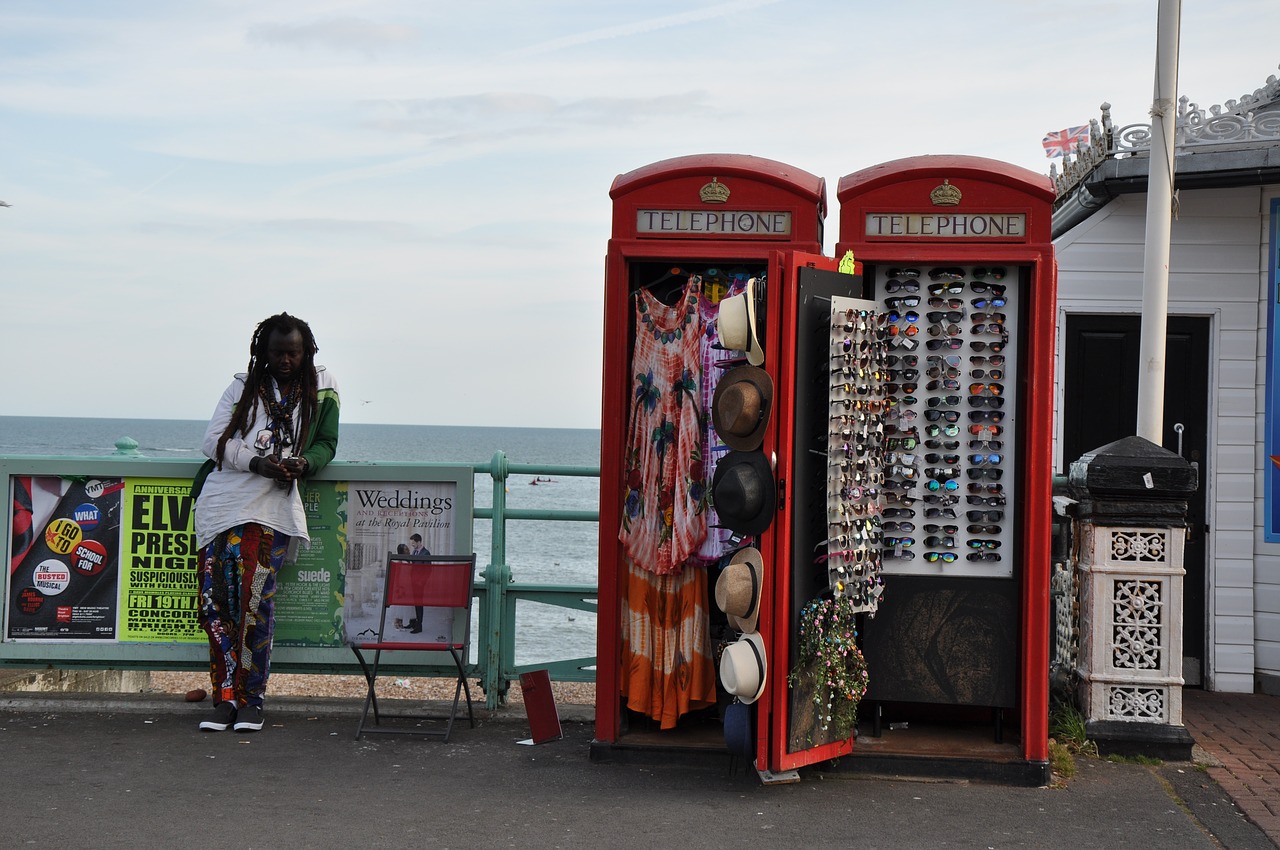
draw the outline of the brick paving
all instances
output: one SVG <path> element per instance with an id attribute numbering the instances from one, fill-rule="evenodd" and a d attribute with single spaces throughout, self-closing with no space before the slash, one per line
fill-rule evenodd
<path id="1" fill-rule="evenodd" d="M 1280 697 L 1260 694 L 1223 693 L 1188 689 L 1184 693 L 1184 724 L 1194 740 L 1222 765 L 1208 767 L 1208 773 L 1232 798 L 1241 811 L 1262 830 L 1273 843 L 1280 847 Z"/>

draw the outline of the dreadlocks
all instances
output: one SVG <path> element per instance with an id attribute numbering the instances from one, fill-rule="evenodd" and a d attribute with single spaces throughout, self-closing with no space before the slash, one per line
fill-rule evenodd
<path id="1" fill-rule="evenodd" d="M 230 419 L 217 444 L 217 461 L 220 470 L 226 443 L 237 431 L 247 438 L 250 423 L 254 421 L 260 399 L 275 419 L 280 414 L 288 421 L 288 429 L 295 445 L 299 447 L 306 438 L 317 409 L 317 377 L 313 358 L 318 348 L 309 325 L 301 319 L 283 312 L 263 320 L 256 328 L 250 346 L 250 356 L 244 388 Z M 277 404 L 268 365 L 268 347 L 273 333 L 288 335 L 298 330 L 303 340 L 303 362 L 288 386 L 279 387 L 284 402 Z M 301 421 L 293 422 L 294 409 L 301 409 Z M 277 440 L 277 452 L 282 441 Z"/>

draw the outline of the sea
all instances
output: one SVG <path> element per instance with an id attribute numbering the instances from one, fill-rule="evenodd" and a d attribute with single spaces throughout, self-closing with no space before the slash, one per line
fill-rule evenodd
<path id="1" fill-rule="evenodd" d="M 342 425 L 336 461 L 433 462 L 487 466 L 497 451 L 504 452 L 510 463 L 548 466 L 599 467 L 599 429 L 580 429 L 358 424 Z M 64 456 L 77 458 L 110 456 L 123 437 L 137 442 L 140 455 L 162 459 L 203 458 L 199 448 L 207 423 L 193 420 L 169 420 L 0 416 L 0 455 Z M 597 523 L 591 521 L 508 521 L 506 532 L 506 557 L 514 583 L 597 585 Z M 595 614 L 522 601 L 517 607 L 515 664 L 524 665 L 596 655 Z M 507 508 L 582 511 L 599 509 L 599 482 L 596 476 L 512 474 L 505 484 Z M 479 573 L 491 562 L 491 521 L 478 518 L 474 524 L 474 546 Z M 475 506 L 491 507 L 495 483 L 487 471 L 475 476 Z"/>

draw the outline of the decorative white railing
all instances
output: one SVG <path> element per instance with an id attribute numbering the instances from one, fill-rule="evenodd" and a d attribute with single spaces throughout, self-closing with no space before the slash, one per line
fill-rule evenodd
<path id="1" fill-rule="evenodd" d="M 1280 79 L 1273 75 L 1268 77 L 1266 84 L 1252 93 L 1205 110 L 1184 96 L 1179 98 L 1175 124 L 1175 151 L 1210 146 L 1249 145 L 1260 142 L 1280 142 L 1280 109 L 1275 108 L 1280 96 Z M 1117 129 L 1113 126 L 1109 103 L 1103 103 L 1101 120 L 1091 119 L 1089 142 L 1076 148 L 1059 169 L 1056 163 L 1050 165 L 1050 174 L 1060 200 L 1077 186 L 1105 159 L 1131 156 L 1148 151 L 1151 143 L 1151 124 L 1128 124 Z"/>

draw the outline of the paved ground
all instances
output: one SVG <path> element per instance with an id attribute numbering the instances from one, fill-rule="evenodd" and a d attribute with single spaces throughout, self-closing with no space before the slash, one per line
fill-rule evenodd
<path id="1" fill-rule="evenodd" d="M 5 847 L 171 848 L 212 842 L 244 848 L 414 847 L 427 848 L 713 848 L 736 847 L 871 848 L 1031 848 L 1132 847 L 1252 850 L 1277 846 L 1237 810 L 1214 775 L 1189 763 L 1147 767 L 1085 758 L 1065 788 L 1030 788 L 974 783 L 862 779 L 807 768 L 798 784 L 764 787 L 752 771 L 731 771 L 728 760 L 694 764 L 594 764 L 587 758 L 592 729 L 582 709 L 563 707 L 564 739 L 539 746 L 520 745 L 529 730 L 522 711 L 483 712 L 478 729 L 457 728 L 450 743 L 385 735 L 353 740 L 356 704 L 349 700 L 274 700 L 265 731 L 251 735 L 195 731 L 207 705 L 187 705 L 171 697 L 0 695 L 0 833 Z M 1243 698 L 1254 732 L 1228 731 L 1234 742 L 1265 740 L 1275 753 L 1276 698 Z M 1209 716 L 1225 727 L 1235 695 L 1197 695 L 1187 700 L 1194 730 Z M 1228 751 L 1206 736 L 1205 747 L 1223 761 L 1223 782 L 1234 781 Z M 1275 793 L 1245 782 L 1264 807 L 1276 804 Z M 1274 773 L 1276 758 L 1261 754 Z"/>
<path id="2" fill-rule="evenodd" d="M 1188 689 L 1184 694 L 1184 723 L 1198 744 L 1211 755 L 1217 764 L 1207 768 L 1207 772 L 1230 796 L 1243 813 L 1280 848 L 1280 697 L 1257 694 L 1214 693 Z"/>

